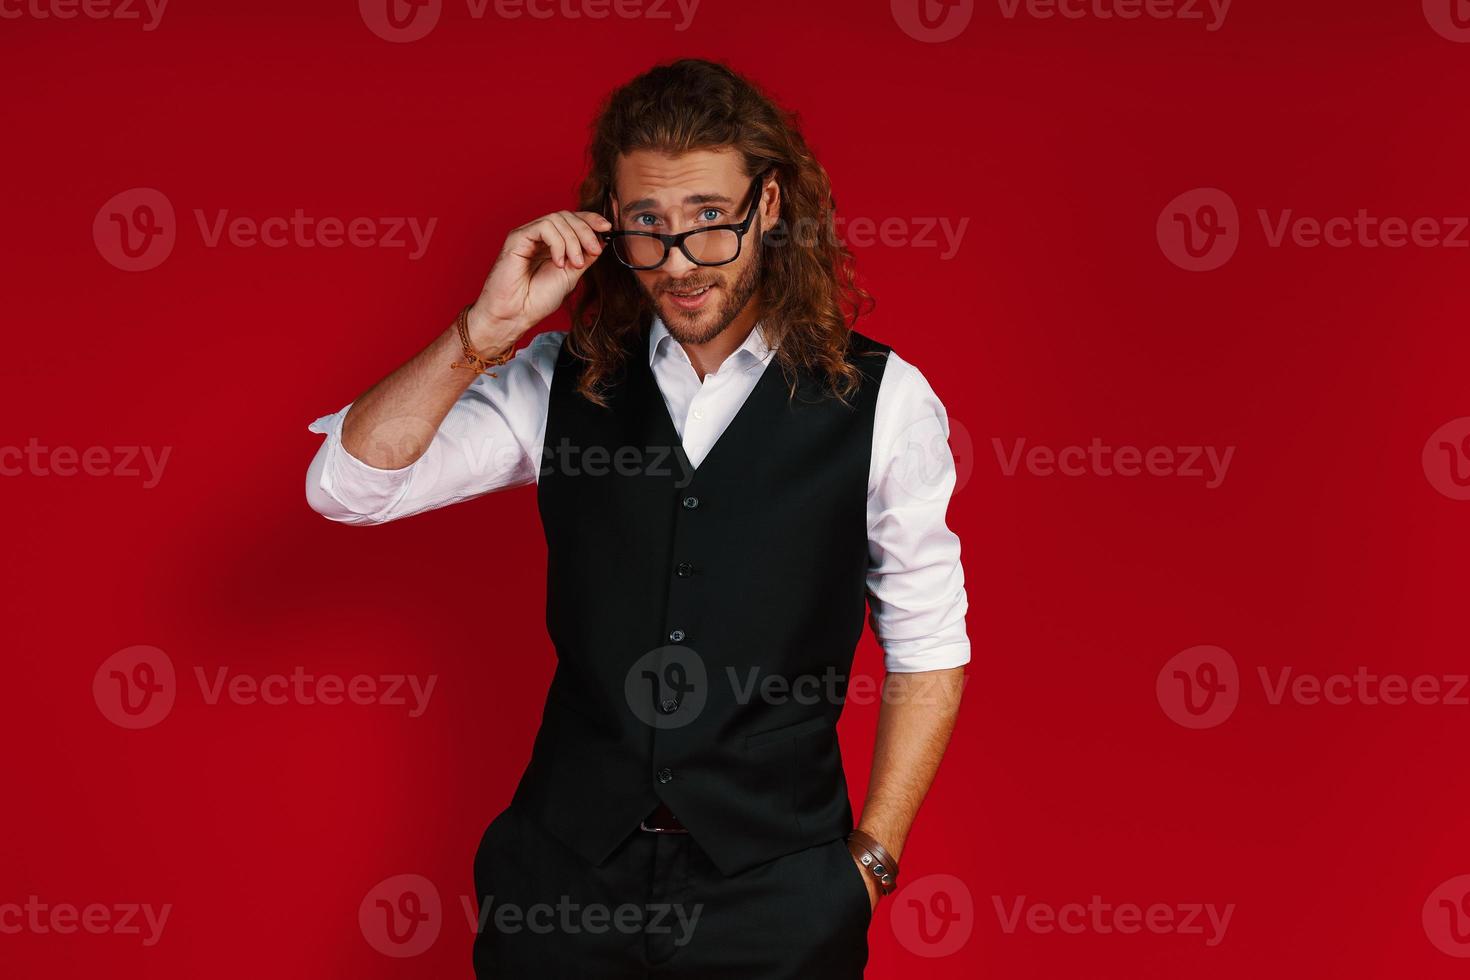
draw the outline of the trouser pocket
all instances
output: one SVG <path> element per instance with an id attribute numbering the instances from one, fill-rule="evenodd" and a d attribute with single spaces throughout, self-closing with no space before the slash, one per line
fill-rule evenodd
<path id="1" fill-rule="evenodd" d="M 839 840 L 834 843 L 837 851 L 838 874 L 841 879 L 839 890 L 856 909 L 857 917 L 865 929 L 869 925 L 873 914 L 873 908 L 865 880 L 866 872 L 856 863 L 847 847 L 846 840 Z"/>

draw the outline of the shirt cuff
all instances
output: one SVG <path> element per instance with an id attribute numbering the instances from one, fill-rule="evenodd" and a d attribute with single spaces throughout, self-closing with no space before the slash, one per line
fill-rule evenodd
<path id="1" fill-rule="evenodd" d="M 969 639 L 932 646 L 927 639 L 882 643 L 886 672 L 905 673 L 947 669 L 966 665 L 971 659 Z"/>
<path id="2" fill-rule="evenodd" d="M 340 411 L 317 419 L 308 427 L 309 431 L 327 436 L 310 471 L 314 479 L 308 479 L 307 493 L 312 506 L 326 517 L 351 523 L 364 523 L 384 520 L 389 511 L 404 497 L 413 473 L 414 465 L 395 470 L 378 469 L 355 458 L 341 444 L 341 425 L 350 408 L 351 403 Z"/>

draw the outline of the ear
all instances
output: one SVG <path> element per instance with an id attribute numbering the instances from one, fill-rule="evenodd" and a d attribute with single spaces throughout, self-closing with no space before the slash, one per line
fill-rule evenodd
<path id="1" fill-rule="evenodd" d="M 777 177 L 773 175 L 765 180 L 762 185 L 762 203 L 760 209 L 763 227 L 769 229 L 773 227 L 779 218 L 782 210 L 782 201 L 781 188 Z"/>

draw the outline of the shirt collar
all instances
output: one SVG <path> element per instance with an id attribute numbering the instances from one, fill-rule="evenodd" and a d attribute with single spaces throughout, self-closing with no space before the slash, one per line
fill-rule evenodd
<path id="1" fill-rule="evenodd" d="M 741 357 L 745 362 L 744 367 L 749 370 L 766 362 L 774 349 L 767 344 L 761 322 L 756 324 L 742 344 L 729 357 Z M 671 346 L 687 359 L 687 355 L 672 336 L 661 318 L 655 314 L 650 334 L 648 357 L 650 366 L 654 364 L 661 350 L 666 344 Z"/>

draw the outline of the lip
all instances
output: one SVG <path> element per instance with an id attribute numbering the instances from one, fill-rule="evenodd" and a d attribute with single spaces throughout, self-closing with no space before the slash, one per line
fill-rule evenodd
<path id="1" fill-rule="evenodd" d="M 698 296 L 691 298 L 682 297 L 670 292 L 666 295 L 680 308 L 689 311 L 699 310 L 709 302 L 710 298 L 718 287 L 712 285 Z"/>

